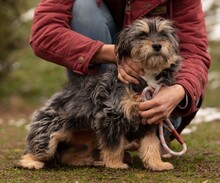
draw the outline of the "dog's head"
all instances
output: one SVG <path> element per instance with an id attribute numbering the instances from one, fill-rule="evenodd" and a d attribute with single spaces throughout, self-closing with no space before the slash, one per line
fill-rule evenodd
<path id="1" fill-rule="evenodd" d="M 116 47 L 116 53 L 120 61 L 125 57 L 131 57 L 133 61 L 138 63 L 145 71 L 150 71 L 154 73 L 159 73 L 163 70 L 169 68 L 173 64 L 174 64 L 181 59 L 179 55 L 179 47 L 178 38 L 175 30 L 172 26 L 172 22 L 168 20 L 160 18 L 154 18 L 150 19 L 145 18 L 134 21 L 132 25 L 122 30 L 119 35 L 117 40 Z"/>

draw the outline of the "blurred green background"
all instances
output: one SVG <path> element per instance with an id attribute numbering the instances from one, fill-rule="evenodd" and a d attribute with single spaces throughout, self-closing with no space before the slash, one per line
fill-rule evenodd
<path id="1" fill-rule="evenodd" d="M 34 55 L 29 45 L 29 39 L 32 22 L 33 11 L 39 1 L 35 0 L 30 1 L 26 0 L 19 0 L 17 1 L 12 0 L 0 1 L 0 5 L 4 10 L 1 11 L 0 16 L 1 25 L 6 25 L 1 27 L 0 32 L 1 37 L 0 46 L 0 53 L 5 55 L 0 58 L 0 117 L 4 119 L 13 117 L 24 117 L 32 113 L 35 108 L 43 103 L 53 93 L 61 88 L 66 81 L 66 73 L 64 68 L 42 60 Z"/>
<path id="2" fill-rule="evenodd" d="M 13 1 L 7 0 L 9 1 L 0 1 L 2 9 L 0 19 L 2 25 L 0 31 L 0 53 L 1 51 L 0 60 L 0 110 L 1 118 L 15 116 L 24 116 L 29 114 L 55 92 L 61 88 L 65 83 L 67 81 L 66 72 L 64 68 L 46 61 L 44 61 L 34 55 L 29 45 L 29 38 L 32 22 L 33 9 L 39 1 L 35 0 L 30 1 L 26 0 L 21 0 Z M 210 71 L 209 82 L 207 86 L 207 92 L 203 107 L 213 107 L 220 108 L 219 98 L 220 96 L 220 73 L 220 63 L 219 59 L 220 55 L 220 38 L 216 38 L 215 30 L 217 30 L 216 25 L 220 23 L 220 18 L 215 18 L 219 16 L 219 1 L 204 0 L 204 8 L 206 16 L 207 28 L 209 39 L 209 51 L 213 60 Z"/>

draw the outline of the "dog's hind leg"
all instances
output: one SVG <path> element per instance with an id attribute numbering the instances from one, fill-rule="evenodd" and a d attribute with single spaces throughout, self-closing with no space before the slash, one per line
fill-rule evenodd
<path id="1" fill-rule="evenodd" d="M 161 158 L 160 147 L 160 143 L 155 131 L 154 131 L 147 134 L 146 134 L 144 138 L 140 140 L 140 149 L 139 147 L 140 158 L 141 158 L 145 168 L 147 168 L 153 171 L 159 171 L 170 170 L 174 168 L 172 164 L 168 162 L 163 162 Z"/>
<path id="2" fill-rule="evenodd" d="M 58 146 L 57 151 L 57 159 L 61 162 L 59 163 L 63 165 L 76 166 L 90 166 L 97 165 L 95 163 L 96 155 L 100 153 L 99 152 L 97 148 L 97 144 L 96 137 L 94 132 L 90 130 L 77 130 L 73 133 L 74 135 L 73 141 L 71 141 L 63 147 L 61 143 L 60 145 L 62 146 Z"/>
<path id="3" fill-rule="evenodd" d="M 120 169 L 126 169 L 130 167 L 125 163 L 123 161 L 124 156 L 125 138 L 122 136 L 120 140 L 120 145 L 112 149 L 105 146 L 102 148 L 101 149 L 101 157 L 105 166 L 105 167 L 109 168 Z"/>
<path id="4" fill-rule="evenodd" d="M 59 142 L 64 141 L 70 141 L 72 137 L 70 133 L 62 131 L 58 131 L 51 134 L 50 139 L 48 144 L 46 143 L 47 147 L 43 142 L 40 144 L 35 144 L 35 150 L 27 150 L 26 154 L 22 156 L 18 163 L 18 166 L 23 168 L 34 169 L 40 169 L 44 167 L 46 162 L 51 159 L 54 158 L 57 148 Z"/>

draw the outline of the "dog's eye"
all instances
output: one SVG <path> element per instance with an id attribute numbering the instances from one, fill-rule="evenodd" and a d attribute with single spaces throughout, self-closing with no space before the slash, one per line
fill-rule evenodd
<path id="1" fill-rule="evenodd" d="M 141 32 L 139 35 L 139 37 L 148 37 L 150 35 L 146 32 Z"/>
<path id="2" fill-rule="evenodd" d="M 141 39 L 145 39 L 149 37 L 149 34 L 146 32 L 142 32 L 136 36 L 138 37 L 136 38 Z"/>
<path id="3" fill-rule="evenodd" d="M 160 32 L 160 36 L 163 37 L 167 37 L 168 35 L 164 32 Z"/>

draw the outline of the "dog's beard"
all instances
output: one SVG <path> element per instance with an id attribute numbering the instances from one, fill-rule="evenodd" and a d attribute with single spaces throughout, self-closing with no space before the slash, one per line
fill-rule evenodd
<path id="1" fill-rule="evenodd" d="M 152 48 L 151 45 L 142 45 L 138 47 L 134 47 L 131 51 L 131 56 L 134 61 L 134 62 L 139 63 L 144 70 L 146 70 L 154 72 L 158 72 L 158 73 L 165 69 L 170 67 L 171 64 L 175 63 L 176 59 L 176 55 L 169 44 L 165 45 L 165 43 L 162 48 L 159 52 L 155 52 Z"/>
<path id="2" fill-rule="evenodd" d="M 164 65 L 167 65 L 167 59 L 164 55 L 160 54 L 151 54 L 153 55 L 148 55 L 150 56 L 146 59 L 148 60 L 143 61 L 143 68 L 147 70 L 162 70 L 164 67 Z"/>

